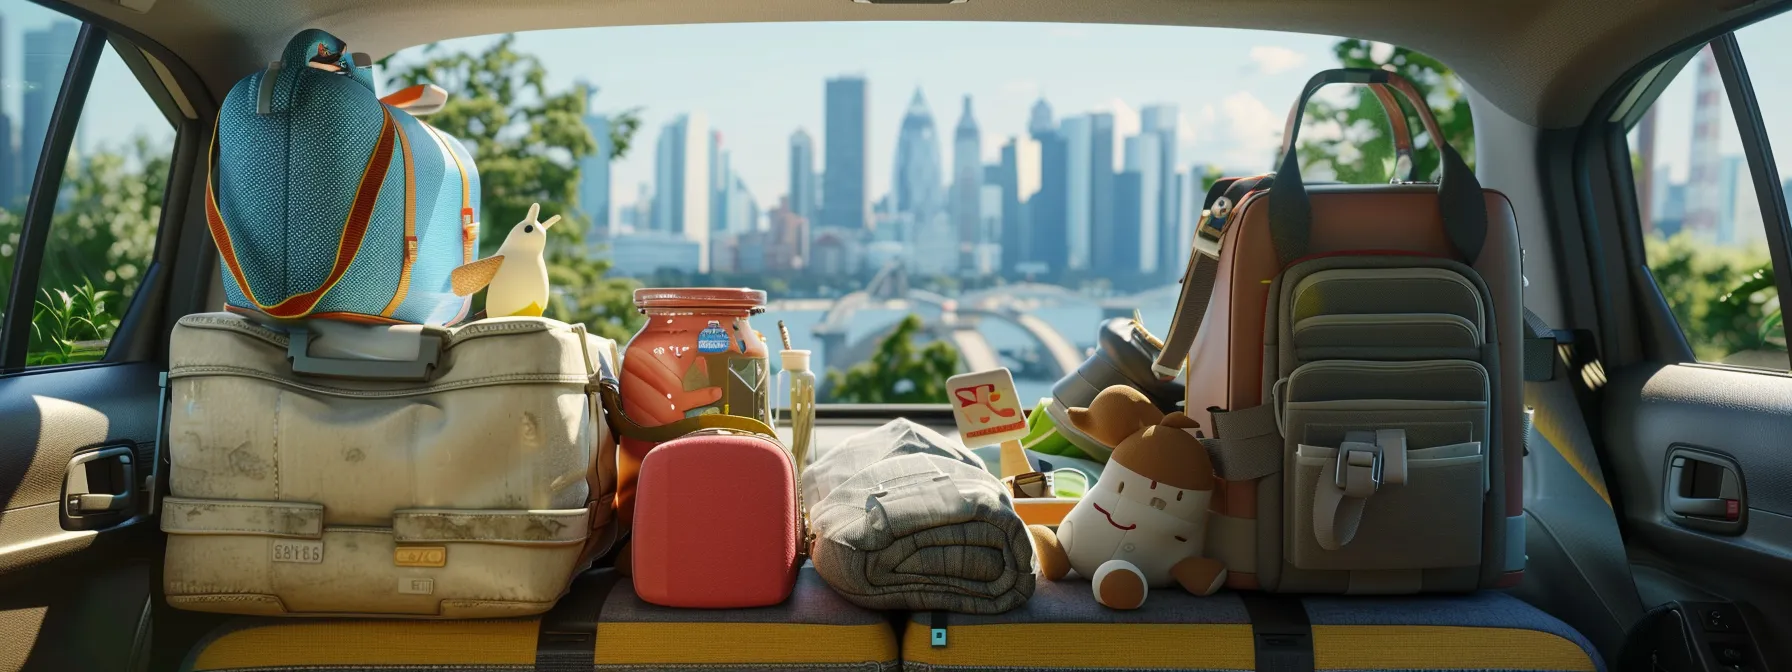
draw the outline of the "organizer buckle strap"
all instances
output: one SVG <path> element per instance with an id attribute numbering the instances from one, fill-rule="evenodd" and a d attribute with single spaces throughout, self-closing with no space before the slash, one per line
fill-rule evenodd
<path id="1" fill-rule="evenodd" d="M 1384 485 L 1397 485 L 1406 483 L 1407 472 L 1405 431 L 1400 429 L 1381 429 L 1373 432 L 1355 431 L 1347 433 L 1337 452 L 1336 459 L 1323 467 L 1314 498 L 1314 530 L 1320 546 L 1326 550 L 1338 550 L 1351 542 L 1358 530 L 1366 502 Z"/>

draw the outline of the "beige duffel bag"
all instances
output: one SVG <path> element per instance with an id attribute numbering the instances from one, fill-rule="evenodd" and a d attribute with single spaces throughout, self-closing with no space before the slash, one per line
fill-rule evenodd
<path id="1" fill-rule="evenodd" d="M 614 443 L 603 423 L 597 381 L 613 375 L 616 343 L 587 334 L 583 327 L 540 318 L 492 318 L 453 328 L 310 322 L 298 327 L 269 327 L 234 314 L 212 313 L 183 317 L 171 335 L 168 452 L 172 464 L 160 522 L 168 536 L 164 587 L 170 605 L 184 609 L 256 615 L 367 615 L 454 618 L 506 617 L 544 612 L 562 595 L 573 576 L 613 542 Z"/>

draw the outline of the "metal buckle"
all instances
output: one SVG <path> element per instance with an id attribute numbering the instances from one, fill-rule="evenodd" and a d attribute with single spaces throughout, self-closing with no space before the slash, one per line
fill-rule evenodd
<path id="1" fill-rule="evenodd" d="M 1349 456 L 1354 453 L 1366 452 L 1371 455 L 1372 462 L 1370 466 L 1371 472 L 1372 491 L 1378 491 L 1382 482 L 1383 470 L 1383 456 L 1382 447 L 1373 443 L 1374 450 L 1351 449 L 1347 450 L 1341 445 L 1337 453 L 1334 478 L 1334 485 L 1341 489 L 1346 489 L 1348 480 L 1347 473 Z"/>
<path id="2" fill-rule="evenodd" d="M 1210 258 L 1217 259 L 1220 255 L 1222 231 L 1220 227 L 1224 225 L 1224 218 L 1210 215 L 1202 218 L 1197 227 L 1194 238 L 1193 247 L 1196 252 Z M 1214 226 L 1217 218 L 1219 226 Z"/>

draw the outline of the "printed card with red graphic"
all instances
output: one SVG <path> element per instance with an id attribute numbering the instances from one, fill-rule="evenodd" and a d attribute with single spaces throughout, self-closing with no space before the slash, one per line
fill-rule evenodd
<path id="1" fill-rule="evenodd" d="M 962 374 L 948 378 L 947 385 L 950 401 L 964 445 L 971 447 L 1017 441 L 1025 437 L 1028 431 L 1023 410 L 1009 369 L 1002 368 L 993 370 Z"/>

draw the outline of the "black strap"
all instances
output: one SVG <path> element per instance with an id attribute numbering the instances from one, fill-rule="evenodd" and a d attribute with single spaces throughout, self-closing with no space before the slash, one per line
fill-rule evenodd
<path id="1" fill-rule="evenodd" d="M 930 615 L 930 647 L 939 648 L 947 646 L 948 612 L 943 610 L 933 610 Z"/>
<path id="2" fill-rule="evenodd" d="M 1306 255 L 1312 226 L 1312 209 L 1301 175 L 1296 141 L 1305 107 L 1312 95 L 1328 84 L 1386 84 L 1403 95 L 1422 117 L 1429 114 L 1429 108 L 1410 83 L 1395 73 L 1377 69 L 1342 68 L 1322 71 L 1308 81 L 1296 102 L 1289 126 L 1285 152 L 1277 173 L 1277 182 L 1268 195 L 1271 236 L 1281 262 L 1285 265 Z M 1432 142 L 1440 151 L 1442 162 L 1438 201 L 1446 235 L 1464 262 L 1473 265 L 1485 242 L 1487 222 L 1484 198 L 1480 184 L 1458 152 L 1441 137 L 1433 137 Z"/>
<path id="3" fill-rule="evenodd" d="M 589 572 L 577 578 L 568 592 L 557 605 L 542 617 L 538 637 L 535 670 L 539 672 L 591 672 L 595 666 L 595 649 L 598 623 L 600 623 L 604 604 L 615 585 L 620 580 L 617 571 L 609 569 Z"/>
<path id="4" fill-rule="evenodd" d="M 1314 672 L 1315 664 L 1310 623 L 1304 606 L 1298 597 L 1256 592 L 1240 592 L 1240 597 L 1249 615 L 1255 643 L 1255 671 L 1260 672 Z"/>

